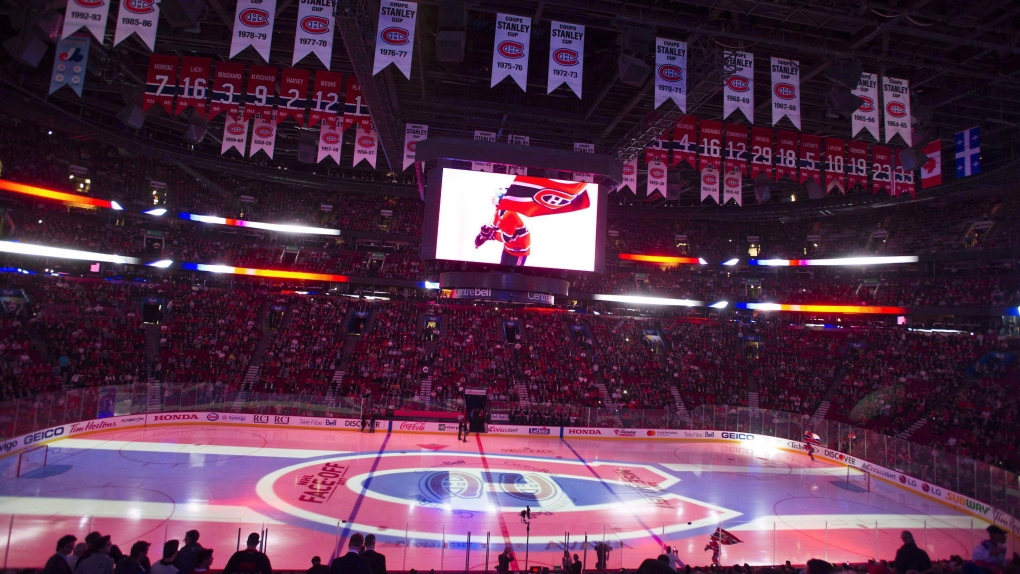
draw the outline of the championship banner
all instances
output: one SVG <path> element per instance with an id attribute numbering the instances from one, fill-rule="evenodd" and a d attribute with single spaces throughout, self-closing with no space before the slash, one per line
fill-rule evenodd
<path id="1" fill-rule="evenodd" d="M 765 173 L 771 180 L 773 177 L 773 134 L 771 129 L 768 128 L 752 127 L 751 158 L 751 171 L 750 176 L 752 179 L 760 173 Z"/>
<path id="2" fill-rule="evenodd" d="M 317 163 L 321 163 L 326 157 L 332 158 L 339 166 L 342 142 L 342 132 L 336 124 L 331 125 L 329 121 L 323 121 L 321 124 L 318 148 Z"/>
<path id="3" fill-rule="evenodd" d="M 417 142 L 421 141 L 427 138 L 428 126 L 421 124 L 406 124 L 402 169 L 406 170 L 410 166 L 415 162 Z"/>
<path id="4" fill-rule="evenodd" d="M 213 119 L 222 112 L 225 112 L 236 119 L 239 115 L 239 107 L 241 99 L 244 68 L 244 63 L 217 62 L 213 82 L 213 93 L 210 101 L 208 119 Z"/>
<path id="5" fill-rule="evenodd" d="M 74 33 L 84 27 L 101 44 L 103 43 L 110 5 L 110 0 L 67 0 L 65 15 L 60 40 L 66 39 Z"/>
<path id="6" fill-rule="evenodd" d="M 891 186 L 892 182 L 892 149 L 888 147 L 876 145 L 872 147 L 872 194 L 876 193 L 881 190 L 885 190 L 892 195 L 894 191 Z"/>
<path id="7" fill-rule="evenodd" d="M 926 162 L 921 168 L 921 184 L 922 190 L 941 185 L 942 181 L 941 140 L 934 140 L 923 147 L 922 151 L 928 158 Z"/>
<path id="8" fill-rule="evenodd" d="M 552 21 L 547 85 L 547 95 L 565 82 L 580 100 L 582 96 L 582 89 L 585 27 L 580 25 Z"/>
<path id="9" fill-rule="evenodd" d="M 668 151 L 662 140 L 659 138 L 652 138 L 646 148 L 645 157 L 645 163 L 649 164 L 653 161 L 659 161 L 663 163 L 667 162 Z"/>
<path id="10" fill-rule="evenodd" d="M 356 166 L 363 161 L 367 161 L 374 169 L 376 167 L 377 145 L 378 136 L 374 124 L 371 124 L 369 130 L 364 129 L 358 123 L 355 134 L 353 166 Z"/>
<path id="11" fill-rule="evenodd" d="M 686 113 L 687 85 L 687 46 L 686 42 L 656 37 L 656 56 L 655 61 L 656 71 L 654 91 L 654 108 L 657 108 L 668 100 L 672 100 L 682 112 Z"/>
<path id="12" fill-rule="evenodd" d="M 315 55 L 326 69 L 330 69 L 333 50 L 332 46 L 335 23 L 333 12 L 337 4 L 336 0 L 299 0 L 298 12 L 292 62 L 292 66 L 296 66 L 298 62 L 311 53 Z"/>
<path id="13" fill-rule="evenodd" d="M 530 40 L 531 18 L 499 13 L 497 14 L 490 88 L 496 85 L 508 76 L 512 78 L 522 90 L 526 92 L 528 68 L 530 53 Z"/>
<path id="14" fill-rule="evenodd" d="M 249 119 L 237 119 L 228 113 L 225 119 L 224 130 L 221 149 L 221 156 L 231 149 L 235 149 L 240 153 L 242 157 L 245 155 L 245 150 L 247 143 L 248 123 Z"/>
<path id="15" fill-rule="evenodd" d="M 742 206 L 742 175 L 740 171 L 728 171 L 722 176 L 723 182 L 722 204 L 725 205 L 731 198 L 738 206 Z"/>
<path id="16" fill-rule="evenodd" d="M 58 41 L 56 47 L 54 64 L 48 93 L 51 94 L 63 86 L 70 86 L 79 97 L 81 97 L 86 70 L 90 43 L 90 36 L 79 34 L 63 38 Z"/>
<path id="17" fill-rule="evenodd" d="M 179 115 L 189 107 L 194 108 L 199 116 L 204 117 L 206 113 L 206 105 L 208 97 L 208 85 L 212 59 L 203 57 L 183 56 L 178 87 L 177 102 L 174 111 L 174 115 Z"/>
<path id="18" fill-rule="evenodd" d="M 359 80 L 353 73 L 348 78 L 345 96 L 345 101 L 344 114 L 342 120 L 341 131 L 345 131 L 356 124 L 365 131 L 370 131 L 373 129 L 369 110 L 363 96 Z"/>
<path id="19" fill-rule="evenodd" d="M 121 0 L 121 3 L 116 24 L 114 40 L 115 47 L 133 33 L 137 34 L 138 38 L 147 46 L 149 50 L 153 52 L 157 33 L 157 27 L 160 13 L 159 0 Z"/>
<path id="20" fill-rule="evenodd" d="M 621 191 L 626 188 L 636 195 L 637 191 L 637 157 L 635 156 L 623 164 L 622 181 L 615 191 Z"/>
<path id="21" fill-rule="evenodd" d="M 230 49 L 229 58 L 233 58 L 244 49 L 250 46 L 261 56 L 262 60 L 268 63 L 272 38 L 276 8 L 276 0 L 238 0 L 236 9 Z"/>
<path id="22" fill-rule="evenodd" d="M 508 134 L 507 139 L 507 143 L 514 145 L 530 146 L 530 136 Z M 526 166 L 506 165 L 506 173 L 527 176 L 528 174 Z"/>
<path id="23" fill-rule="evenodd" d="M 800 70 L 798 61 L 772 57 L 771 62 L 772 94 L 772 125 L 776 126 L 783 117 L 787 117 L 797 129 L 801 130 L 800 85 Z"/>
<path id="24" fill-rule="evenodd" d="M 754 57 L 752 53 L 736 51 L 724 51 L 724 59 L 727 69 L 731 68 L 735 71 L 724 80 L 723 98 L 723 119 L 727 119 L 735 110 L 740 110 L 749 123 L 754 123 Z"/>
<path id="25" fill-rule="evenodd" d="M 150 55 L 146 81 L 145 92 L 141 106 L 143 113 L 155 105 L 161 106 L 170 116 L 174 114 L 173 104 L 174 96 L 177 91 L 178 65 L 178 57 L 174 55 L 163 55 L 154 54 Z"/>
<path id="26" fill-rule="evenodd" d="M 792 181 L 797 182 L 798 146 L 798 133 L 784 130 L 776 130 L 776 161 L 775 180 L 777 181 L 785 175 L 788 175 Z"/>
<path id="27" fill-rule="evenodd" d="M 908 147 L 912 146 L 910 122 L 910 107 L 909 84 L 908 80 L 884 77 L 882 82 L 884 110 L 885 142 L 889 143 L 895 135 L 899 134 Z"/>
<path id="28" fill-rule="evenodd" d="M 271 118 L 273 114 L 273 109 L 276 102 L 276 85 L 278 70 L 275 66 L 260 66 L 252 65 L 248 77 L 246 100 L 243 113 L 245 118 Z"/>
<path id="29" fill-rule="evenodd" d="M 722 122 L 706 120 L 700 120 L 700 145 L 699 150 L 700 154 L 699 167 L 702 170 L 709 166 L 714 167 L 717 171 L 722 169 L 721 156 L 722 134 Z M 718 181 L 718 173 L 716 179 Z"/>
<path id="30" fill-rule="evenodd" d="M 392 63 L 403 73 L 406 79 L 410 79 L 411 67 L 415 33 L 415 26 L 417 11 L 417 2 L 400 2 L 392 0 L 381 0 L 376 40 L 376 50 L 372 75 L 377 74 L 388 65 Z M 365 126 L 367 132 L 372 126 Z"/>
<path id="31" fill-rule="evenodd" d="M 845 140 L 830 137 L 825 139 L 825 188 L 827 194 L 836 189 L 845 194 L 846 190 L 845 179 Z"/>
<path id="32" fill-rule="evenodd" d="M 867 189 L 868 179 L 868 143 L 854 140 L 848 141 L 848 148 L 847 175 L 848 173 L 847 185 L 848 189 L 852 188 L 856 185 L 860 185 L 862 188 Z"/>
<path id="33" fill-rule="evenodd" d="M 857 137 L 861 130 L 867 130 L 875 140 L 879 142 L 877 78 L 875 74 L 862 73 L 856 89 L 851 92 L 864 101 L 852 116 L 852 124 L 851 137 Z"/>
<path id="34" fill-rule="evenodd" d="M 800 184 L 811 180 L 821 185 L 820 163 L 821 153 L 821 139 L 819 136 L 810 134 L 801 134 L 799 162 L 800 172 Z"/>
<path id="35" fill-rule="evenodd" d="M 574 142 L 574 153 L 582 153 L 595 154 L 595 145 L 591 143 Z M 575 172 L 573 175 L 573 181 L 582 181 L 590 183 L 594 181 L 594 175 L 591 173 Z"/>
<path id="36" fill-rule="evenodd" d="M 665 198 L 667 191 L 667 170 L 665 162 L 655 157 L 647 166 L 647 181 L 646 196 L 651 197 L 654 192 L 657 192 Z"/>
<path id="37" fill-rule="evenodd" d="M 476 141 L 480 141 L 497 142 L 497 137 L 495 132 L 475 130 L 473 139 Z M 493 164 L 490 162 L 480 162 L 472 161 L 472 170 L 476 171 L 493 172 Z"/>
<path id="38" fill-rule="evenodd" d="M 702 203 L 706 198 L 711 198 L 717 203 L 719 203 L 720 181 L 719 170 L 711 165 L 701 170 L 701 199 Z"/>
<path id="39" fill-rule="evenodd" d="M 724 171 L 728 173 L 735 170 L 743 175 L 747 173 L 748 149 L 748 130 L 747 126 L 732 124 L 726 124 L 726 139 L 725 152 Z"/>
<path id="40" fill-rule="evenodd" d="M 672 166 L 676 166 L 679 162 L 686 162 L 693 169 L 697 168 L 696 164 L 697 148 L 696 126 L 697 120 L 694 116 L 683 116 L 677 120 L 674 126 L 672 146 Z"/>
<path id="41" fill-rule="evenodd" d="M 342 74 L 328 71 L 316 71 L 308 122 L 308 126 L 315 126 L 327 121 L 331 127 L 336 127 L 338 122 L 338 113 L 342 82 L 343 78 Z"/>
<path id="42" fill-rule="evenodd" d="M 310 72 L 306 70 L 301 70 L 289 68 L 285 68 L 282 72 L 280 88 L 280 99 L 277 108 L 276 123 L 281 123 L 292 116 L 300 127 L 305 125 L 305 110 L 307 103 L 307 95 Z"/>
<path id="43" fill-rule="evenodd" d="M 273 158 L 277 128 L 277 122 L 270 117 L 254 118 L 252 133 L 252 139 L 248 157 L 254 156 L 259 151 L 263 151 L 271 160 Z"/>
<path id="44" fill-rule="evenodd" d="M 915 177 L 913 171 L 904 170 L 902 166 L 896 165 L 893 175 L 892 195 L 897 196 L 908 193 L 914 198 L 916 198 L 916 188 Z"/>

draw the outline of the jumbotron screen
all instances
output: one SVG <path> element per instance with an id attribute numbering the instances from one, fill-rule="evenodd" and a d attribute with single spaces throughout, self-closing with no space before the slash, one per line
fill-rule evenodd
<path id="1" fill-rule="evenodd" d="M 435 246 L 435 259 L 596 272 L 601 266 L 598 255 L 602 242 L 597 241 L 600 205 L 597 184 L 525 176 L 443 168 Z"/>

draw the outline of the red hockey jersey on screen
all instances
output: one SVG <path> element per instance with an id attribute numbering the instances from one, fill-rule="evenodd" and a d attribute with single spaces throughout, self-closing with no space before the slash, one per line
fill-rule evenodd
<path id="1" fill-rule="evenodd" d="M 497 208 L 501 210 L 513 211 L 529 217 L 533 217 L 578 211 L 590 207 L 590 199 L 586 190 L 587 182 L 568 182 L 528 176 L 517 176 L 498 203 Z"/>

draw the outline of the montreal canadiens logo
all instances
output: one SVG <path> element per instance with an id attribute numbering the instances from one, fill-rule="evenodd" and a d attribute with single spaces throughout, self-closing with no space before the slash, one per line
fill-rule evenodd
<path id="1" fill-rule="evenodd" d="M 734 75 L 727 78 L 727 84 L 730 89 L 735 92 L 745 92 L 749 90 L 750 84 L 749 80 L 742 76 Z"/>
<path id="2" fill-rule="evenodd" d="M 384 42 L 391 45 L 406 45 L 409 41 L 409 34 L 407 30 L 397 27 L 389 27 L 382 31 L 381 37 Z"/>
<path id="3" fill-rule="evenodd" d="M 682 69 L 673 65 L 666 64 L 659 67 L 658 74 L 663 81 L 670 82 L 677 82 L 683 79 Z"/>
<path id="4" fill-rule="evenodd" d="M 273 134 L 273 129 L 268 126 L 258 126 L 255 130 L 255 135 L 261 138 L 270 138 Z"/>
<path id="5" fill-rule="evenodd" d="M 906 108 L 904 104 L 900 102 L 893 101 L 888 103 L 886 108 L 888 115 L 898 118 L 904 117 L 906 114 Z"/>
<path id="6" fill-rule="evenodd" d="M 786 100 L 793 99 L 796 95 L 796 89 L 792 84 L 786 83 L 780 83 L 775 85 L 774 89 L 774 93 L 778 98 Z"/>
<path id="7" fill-rule="evenodd" d="M 269 25 L 269 13 L 264 10 L 253 8 L 249 8 L 242 11 L 239 15 L 239 19 L 241 23 L 249 27 L 259 28 Z"/>
<path id="8" fill-rule="evenodd" d="M 733 187 L 737 187 L 740 185 L 738 179 L 734 177 L 730 177 L 725 179 L 725 186 L 733 188 Z"/>
<path id="9" fill-rule="evenodd" d="M 549 188 L 544 188 L 537 192 L 533 197 L 534 201 L 547 208 L 552 209 L 559 209 L 569 204 L 576 198 L 576 194 L 572 194 L 563 191 Z"/>
<path id="10" fill-rule="evenodd" d="M 653 178 L 658 179 L 662 179 L 666 175 L 664 169 L 657 167 L 649 169 L 649 173 Z"/>
<path id="11" fill-rule="evenodd" d="M 301 27 L 306 33 L 315 35 L 329 33 L 329 20 L 323 17 L 314 15 L 303 18 L 300 24 Z"/>
<path id="12" fill-rule="evenodd" d="M 875 110 L 874 101 L 869 97 L 863 96 L 859 96 L 862 102 L 858 109 L 863 112 L 871 112 Z"/>
<path id="13" fill-rule="evenodd" d="M 75 3 L 80 6 L 86 8 L 97 8 L 102 6 L 106 3 L 102 0 L 75 0 Z"/>
<path id="14" fill-rule="evenodd" d="M 518 59 L 524 57 L 524 47 L 522 43 L 507 40 L 502 42 L 498 46 L 498 51 L 504 58 L 511 59 Z"/>
<path id="15" fill-rule="evenodd" d="M 416 152 L 416 146 L 417 142 L 415 141 L 409 141 L 406 147 L 408 151 L 412 152 Z"/>
<path id="16" fill-rule="evenodd" d="M 154 12 L 153 0 L 125 0 L 122 4 L 123 8 L 132 13 L 137 14 L 148 14 Z"/>
<path id="17" fill-rule="evenodd" d="M 362 136 L 358 138 L 358 145 L 362 147 L 369 148 L 375 146 L 375 138 L 371 136 Z"/>
<path id="18" fill-rule="evenodd" d="M 327 144 L 333 145 L 339 143 L 340 139 L 339 135 L 335 133 L 330 132 L 326 133 L 322 136 L 322 141 Z"/>
<path id="19" fill-rule="evenodd" d="M 623 174 L 626 175 L 634 175 L 635 173 L 635 168 L 633 165 L 629 164 L 625 164 L 623 167 Z"/>
<path id="20" fill-rule="evenodd" d="M 711 174 L 707 174 L 702 177 L 703 184 L 704 183 L 707 185 L 715 185 L 718 181 L 717 177 Z"/>
<path id="21" fill-rule="evenodd" d="M 560 48 L 553 52 L 553 60 L 558 64 L 562 66 L 576 66 L 579 62 L 577 52 L 573 50 L 564 48 Z"/>
<path id="22" fill-rule="evenodd" d="M 245 125 L 240 123 L 235 123 L 228 126 L 227 130 L 230 134 L 235 135 L 241 135 L 245 133 L 246 129 Z"/>
<path id="23" fill-rule="evenodd" d="M 219 420 L 219 415 L 216 413 L 208 413 L 206 416 L 207 420 L 214 422 L 218 420 Z"/>

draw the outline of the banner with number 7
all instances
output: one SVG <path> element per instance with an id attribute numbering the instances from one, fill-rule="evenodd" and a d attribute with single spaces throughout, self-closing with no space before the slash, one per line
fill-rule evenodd
<path id="1" fill-rule="evenodd" d="M 206 109 L 209 75 L 211 67 L 211 58 L 184 56 L 182 62 L 175 115 L 179 115 L 189 107 L 193 107 L 197 114 L 204 117 L 206 113 Z"/>
<path id="2" fill-rule="evenodd" d="M 173 115 L 173 102 L 177 88 L 178 66 L 178 57 L 173 55 L 162 55 L 152 54 L 150 58 L 146 81 L 145 93 L 142 104 L 142 111 L 146 111 L 155 105 L 159 105 L 169 114 Z"/>

